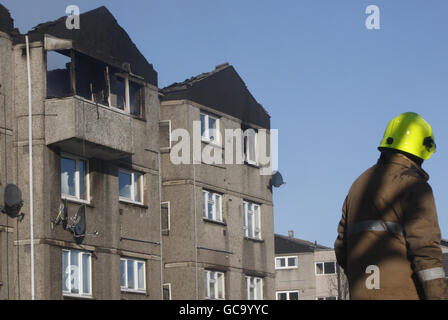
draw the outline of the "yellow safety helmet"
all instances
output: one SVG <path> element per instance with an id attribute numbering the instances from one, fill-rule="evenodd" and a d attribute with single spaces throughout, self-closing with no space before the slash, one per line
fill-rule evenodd
<path id="1" fill-rule="evenodd" d="M 407 112 L 398 116 L 390 121 L 385 131 L 384 136 L 378 148 L 390 148 L 407 152 L 427 161 L 436 150 L 436 146 L 431 126 L 419 115 L 417 113 Z"/>

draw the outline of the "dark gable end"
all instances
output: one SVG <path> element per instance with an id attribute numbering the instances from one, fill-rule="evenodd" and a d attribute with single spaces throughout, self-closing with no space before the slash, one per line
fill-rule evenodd
<path id="1" fill-rule="evenodd" d="M 43 41 L 45 33 L 62 39 L 71 39 L 75 50 L 96 59 L 116 67 L 126 70 L 126 64 L 130 63 L 130 71 L 134 74 L 143 77 L 145 81 L 157 87 L 157 73 L 152 66 L 141 53 L 125 31 L 118 23 L 114 17 L 105 6 L 80 14 L 80 30 L 74 29 L 70 30 L 66 28 L 66 16 L 62 17 L 57 20 L 40 24 L 29 32 L 30 41 Z M 17 37 L 15 42 L 24 42 L 24 36 Z"/>
<path id="2" fill-rule="evenodd" d="M 2 5 L 0 3 L 0 31 L 10 34 L 13 31 L 14 27 L 13 19 L 11 17 L 9 10 Z"/>
<path id="3" fill-rule="evenodd" d="M 181 83 L 175 83 L 161 90 L 163 94 L 162 101 L 187 99 L 216 110 L 235 117 L 247 123 L 252 123 L 260 126 L 264 128 L 270 129 L 270 116 L 265 110 L 254 98 L 239 75 L 231 65 L 226 64 L 218 66 L 213 72 L 205 73 L 187 80 Z"/>

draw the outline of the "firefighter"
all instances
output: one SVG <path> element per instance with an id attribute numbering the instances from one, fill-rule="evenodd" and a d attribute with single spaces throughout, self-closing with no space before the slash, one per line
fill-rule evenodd
<path id="1" fill-rule="evenodd" d="M 351 299 L 448 299 L 448 289 L 442 264 L 441 237 L 435 203 L 431 187 L 428 183 L 429 176 L 421 167 L 424 160 L 428 160 L 436 148 L 431 126 L 417 113 L 406 112 L 391 120 L 387 127 L 383 138 L 378 148 L 381 152 L 378 162 L 359 176 L 352 185 L 343 205 L 342 217 L 338 226 L 338 236 L 335 242 L 335 251 L 338 263 L 343 269 L 348 279 Z"/>

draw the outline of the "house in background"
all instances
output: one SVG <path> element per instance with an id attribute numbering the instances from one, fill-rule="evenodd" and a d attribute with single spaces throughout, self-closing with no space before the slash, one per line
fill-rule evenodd
<path id="1" fill-rule="evenodd" d="M 275 286 L 277 300 L 327 300 L 346 299 L 348 296 L 348 288 L 345 276 L 337 264 L 335 254 L 333 249 L 318 244 L 303 240 L 294 237 L 293 231 L 289 231 L 288 236 L 275 234 L 275 271 L 276 275 Z"/>
<path id="2" fill-rule="evenodd" d="M 262 106 L 255 100 L 234 68 L 228 64 L 222 64 L 210 72 L 193 77 L 181 83 L 176 83 L 161 90 L 161 127 L 162 201 L 166 206 L 170 218 L 164 218 L 163 257 L 165 282 L 170 284 L 172 299 L 274 299 L 274 236 L 272 191 L 269 184 L 271 176 L 261 174 L 262 164 L 260 160 L 262 145 L 260 129 L 267 129 L 267 154 L 269 154 L 269 139 L 270 117 Z M 186 138 L 170 137 L 169 133 L 184 129 L 189 133 L 187 145 L 196 144 L 202 154 L 206 153 L 207 147 L 213 155 L 220 153 L 221 164 L 211 164 L 203 159 L 194 165 L 190 152 L 186 163 L 176 164 L 172 162 L 170 152 L 177 154 L 179 150 L 172 150 Z M 247 130 L 252 133 L 245 136 L 225 136 L 225 130 Z M 228 165 L 224 159 L 228 148 L 233 148 L 234 159 Z M 243 157 L 241 164 L 236 164 L 236 153 L 240 150 Z M 194 136 L 194 123 L 196 123 L 197 136 Z M 231 147 L 225 145 L 229 140 L 233 141 Z"/>

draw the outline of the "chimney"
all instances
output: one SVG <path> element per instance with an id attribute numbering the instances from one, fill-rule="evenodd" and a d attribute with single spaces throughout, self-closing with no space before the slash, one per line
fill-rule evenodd
<path id="1" fill-rule="evenodd" d="M 290 238 L 294 238 L 294 231 L 293 230 L 289 230 L 288 233 L 288 237 Z"/>

